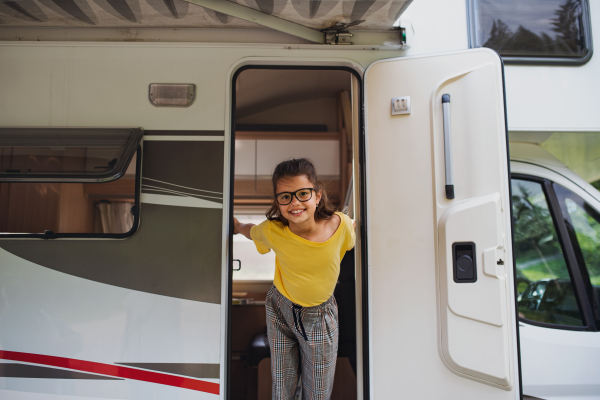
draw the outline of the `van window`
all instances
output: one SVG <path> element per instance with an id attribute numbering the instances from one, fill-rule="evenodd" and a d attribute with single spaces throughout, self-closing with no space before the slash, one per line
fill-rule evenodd
<path id="1" fill-rule="evenodd" d="M 515 251 L 517 275 L 518 308 L 520 317 L 527 320 L 548 324 L 575 326 L 584 326 L 566 263 L 557 235 L 546 197 L 540 183 L 517 179 L 512 179 L 512 202 L 514 222 Z"/>
<path id="2" fill-rule="evenodd" d="M 470 47 L 487 47 L 495 50 L 508 62 L 539 62 L 548 63 L 559 61 L 563 63 L 584 63 L 591 55 L 591 48 L 589 8 L 588 0 L 468 0 L 469 18 L 469 31 Z"/>
<path id="3" fill-rule="evenodd" d="M 0 128 L 0 181 L 25 182 L 106 182 L 117 179 L 124 174 L 143 134 L 142 129 L 86 128 Z"/>
<path id="4" fill-rule="evenodd" d="M 139 157 L 136 152 L 143 133 L 141 129 L 8 128 L 0 128 L 0 238 L 19 237 L 107 237 L 111 236 L 124 237 L 133 233 L 138 207 L 137 187 L 139 167 Z"/>
<path id="5" fill-rule="evenodd" d="M 580 264 L 585 266 L 591 285 L 589 289 L 594 307 L 594 313 L 596 321 L 600 323 L 600 214 L 588 204 L 580 197 L 562 186 L 554 184 L 554 186 L 567 224 L 567 228 L 570 232 L 576 256 Z"/>

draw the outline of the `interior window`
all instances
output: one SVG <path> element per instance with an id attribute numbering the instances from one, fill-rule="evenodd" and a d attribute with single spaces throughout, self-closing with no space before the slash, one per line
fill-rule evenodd
<path id="1" fill-rule="evenodd" d="M 594 209 L 580 197 L 562 186 L 554 184 L 554 186 L 566 220 L 568 229 L 572 231 L 575 250 L 578 261 L 584 265 L 589 276 L 594 307 L 595 320 L 600 321 L 600 213 Z"/>
<path id="2" fill-rule="evenodd" d="M 9 237 L 26 235 L 43 238 L 86 234 L 94 236 L 116 235 L 125 236 L 133 232 L 134 223 L 139 207 L 135 206 L 138 169 L 136 152 L 143 133 L 142 129 L 48 128 L 0 128 L 0 236 Z"/>
<path id="3" fill-rule="evenodd" d="M 512 179 L 512 199 L 514 222 L 515 252 L 517 271 L 517 284 L 519 317 L 543 323 L 574 326 L 584 326 L 576 299 L 568 270 L 544 192 L 540 183 L 517 179 Z"/>
<path id="4" fill-rule="evenodd" d="M 469 26 L 471 47 L 487 47 L 495 50 L 503 57 L 521 58 L 525 57 L 543 59 L 581 60 L 590 54 L 591 46 L 589 22 L 589 8 L 587 0 L 469 0 Z"/>

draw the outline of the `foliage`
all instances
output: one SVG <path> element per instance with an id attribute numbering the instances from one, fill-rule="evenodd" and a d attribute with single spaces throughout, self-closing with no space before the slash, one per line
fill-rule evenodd
<path id="1" fill-rule="evenodd" d="M 557 239 L 552 219 L 539 184 L 526 183 L 517 181 L 512 182 L 518 186 L 513 188 L 512 202 L 513 206 L 515 247 L 517 267 L 524 276 L 531 281 L 535 281 L 546 278 L 569 278 L 560 246 Z M 536 197 L 539 201 L 533 201 Z M 537 193 L 534 192 L 537 187 Z"/>
<path id="2" fill-rule="evenodd" d="M 496 50 L 500 53 L 505 55 L 518 54 L 549 54 L 565 56 L 580 55 L 584 47 L 582 25 L 582 11 L 581 0 L 566 0 L 555 12 L 555 18 L 551 19 L 552 30 L 555 34 L 554 38 L 544 32 L 538 35 L 521 25 L 513 32 L 507 24 L 500 19 L 494 19 L 488 40 L 482 45 Z"/>

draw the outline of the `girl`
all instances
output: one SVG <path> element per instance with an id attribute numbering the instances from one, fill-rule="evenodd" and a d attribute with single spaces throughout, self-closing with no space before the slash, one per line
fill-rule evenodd
<path id="1" fill-rule="evenodd" d="M 292 399 L 297 384 L 300 364 L 304 399 L 330 399 L 337 357 L 338 337 L 338 313 L 336 301 L 332 295 L 340 272 L 340 262 L 346 251 L 352 249 L 355 243 L 354 224 L 349 217 L 333 209 L 311 162 L 305 159 L 293 159 L 280 163 L 275 169 L 272 179 L 274 194 L 273 204 L 266 214 L 267 220 L 258 225 L 241 223 L 234 217 L 234 234 L 240 233 L 253 240 L 260 254 L 268 253 L 272 249 L 276 255 L 276 266 L 274 284 L 266 297 L 267 329 L 270 346 L 273 384 L 272 398 L 278 400 Z"/>

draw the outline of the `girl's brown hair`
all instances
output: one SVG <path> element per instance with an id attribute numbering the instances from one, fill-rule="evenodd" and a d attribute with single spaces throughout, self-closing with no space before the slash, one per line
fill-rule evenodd
<path id="1" fill-rule="evenodd" d="M 273 173 L 272 179 L 273 193 L 274 195 L 271 207 L 265 214 L 268 220 L 279 221 L 285 226 L 289 224 L 287 219 L 281 216 L 278 204 L 275 197 L 277 183 L 280 179 L 305 175 L 313 186 L 316 193 L 321 192 L 321 198 L 315 211 L 314 217 L 316 221 L 331 219 L 336 210 L 329 200 L 325 189 L 323 183 L 318 179 L 315 167 L 310 161 L 304 158 L 294 159 L 281 162 L 276 167 Z"/>

